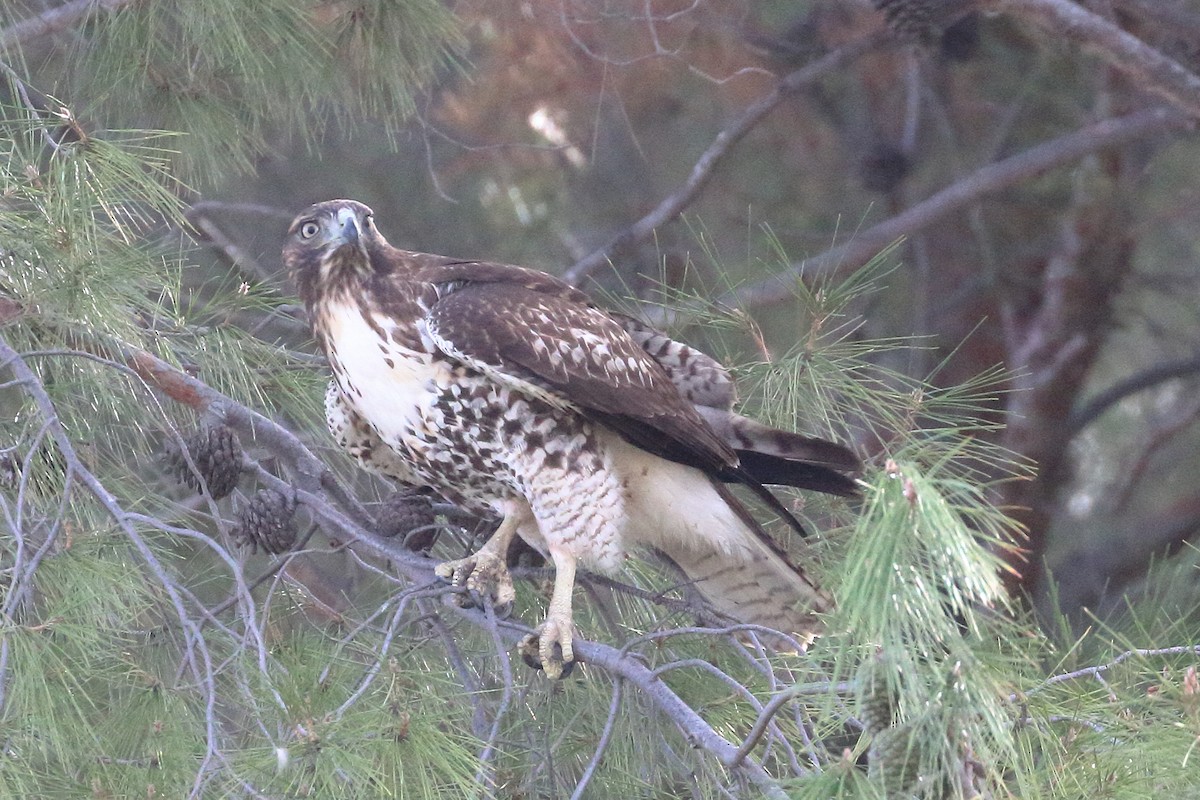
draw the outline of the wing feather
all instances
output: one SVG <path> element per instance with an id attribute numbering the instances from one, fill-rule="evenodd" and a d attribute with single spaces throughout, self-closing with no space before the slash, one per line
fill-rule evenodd
<path id="1" fill-rule="evenodd" d="M 528 390 L 584 410 L 637 445 L 662 456 L 713 471 L 736 468 L 737 456 L 682 396 L 662 367 L 608 314 L 572 296 L 542 293 L 519 283 L 466 284 L 435 302 L 425 320 L 427 334 L 443 352 L 502 381 L 521 384 Z"/>

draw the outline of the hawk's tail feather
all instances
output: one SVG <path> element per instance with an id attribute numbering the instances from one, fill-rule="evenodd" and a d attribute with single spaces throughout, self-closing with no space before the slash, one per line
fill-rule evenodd
<path id="1" fill-rule="evenodd" d="M 698 410 L 721 440 L 734 449 L 739 459 L 739 469 L 720 476 L 726 482 L 746 482 L 747 477 L 758 484 L 790 486 L 842 496 L 857 495 L 856 483 L 845 473 L 854 474 L 861 470 L 861 462 L 851 450 L 833 442 L 776 429 L 727 410 L 696 406 Z"/>
<path id="2" fill-rule="evenodd" d="M 744 540 L 734 559 L 716 550 L 672 548 L 663 554 L 683 572 L 690 586 L 697 590 L 720 615 L 738 622 L 759 625 L 794 636 L 805 642 L 818 632 L 821 623 L 816 614 L 830 610 L 830 600 L 804 573 L 783 559 L 755 538 Z"/>
<path id="3" fill-rule="evenodd" d="M 738 450 L 739 464 L 742 471 L 760 484 L 795 487 L 845 497 L 853 497 L 859 493 L 854 479 L 827 467 L 803 461 L 793 460 L 758 451 Z"/>
<path id="4" fill-rule="evenodd" d="M 721 614 L 741 622 L 761 625 L 789 634 L 812 635 L 818 624 L 815 614 L 830 609 L 828 597 L 783 552 L 725 486 L 701 470 L 655 456 L 632 445 L 615 434 L 607 434 L 606 446 L 625 489 L 626 544 L 648 546 L 661 552 L 684 572 L 690 582 Z"/>

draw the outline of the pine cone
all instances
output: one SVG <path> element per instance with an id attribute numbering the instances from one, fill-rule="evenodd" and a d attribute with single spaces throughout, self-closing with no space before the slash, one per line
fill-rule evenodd
<path id="1" fill-rule="evenodd" d="M 941 10 L 939 0 L 874 0 L 874 6 L 884 14 L 889 28 L 899 39 L 929 45 L 935 40 L 935 18 Z"/>
<path id="2" fill-rule="evenodd" d="M 432 547 L 438 532 L 433 526 L 436 522 L 436 514 L 433 508 L 433 498 L 427 493 L 419 489 L 394 492 L 383 501 L 376 515 L 376 531 L 382 536 L 390 538 L 400 536 L 407 548 L 417 552 L 426 552 Z"/>
<path id="3" fill-rule="evenodd" d="M 882 783 L 888 797 L 910 796 L 916 791 L 920 772 L 920 749 L 916 730 L 908 725 L 901 725 L 875 734 L 868 751 L 868 776 Z"/>
<path id="4" fill-rule="evenodd" d="M 860 673 L 860 684 L 861 690 L 858 716 L 868 734 L 875 735 L 892 727 L 894 719 L 894 704 L 891 690 L 886 680 L 879 670 L 864 670 L 867 674 Z"/>
<path id="5" fill-rule="evenodd" d="M 194 471 L 177 442 L 172 439 L 168 439 L 163 457 L 168 471 L 172 473 L 178 482 L 188 486 L 202 494 L 206 491 L 215 501 L 230 495 L 236 486 L 242 470 L 243 453 L 236 432 L 223 425 L 217 425 L 201 430 L 184 440 L 187 453 L 195 467 Z"/>
<path id="6" fill-rule="evenodd" d="M 247 547 L 256 554 L 260 546 L 266 553 L 279 554 L 292 548 L 296 541 L 297 531 L 293 520 L 296 506 L 295 500 L 273 489 L 260 489 L 249 501 L 239 514 L 238 522 L 231 531 L 231 536 L 239 547 Z"/>
<path id="7" fill-rule="evenodd" d="M 20 481 L 21 471 L 21 464 L 16 455 L 16 447 L 0 451 L 0 488 L 10 489 L 16 487 Z"/>
<path id="8" fill-rule="evenodd" d="M 893 686 L 889 685 L 888 674 L 900 667 L 883 652 L 879 651 L 863 661 L 858 670 L 857 681 L 859 688 L 859 718 L 871 740 L 867 753 L 868 761 L 868 776 L 882 783 L 889 797 L 909 797 L 917 786 L 921 755 L 916 738 L 916 729 L 910 724 L 896 724 L 895 716 L 896 702 Z"/>

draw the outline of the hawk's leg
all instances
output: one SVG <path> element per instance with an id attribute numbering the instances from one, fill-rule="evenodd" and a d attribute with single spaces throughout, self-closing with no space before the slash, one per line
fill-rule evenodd
<path id="1" fill-rule="evenodd" d="M 508 513 L 489 540 L 473 555 L 463 559 L 449 561 L 439 564 L 434 571 L 438 577 L 449 580 L 455 588 L 465 584 L 466 596 L 459 595 L 454 599 L 464 607 L 483 606 L 485 597 L 491 598 L 499 615 L 506 614 L 511 608 L 515 599 L 515 590 L 506 562 L 508 549 L 522 518 L 520 514 Z"/>
<path id="2" fill-rule="evenodd" d="M 568 676 L 574 667 L 572 598 L 576 567 L 576 560 L 574 556 L 556 548 L 551 548 L 550 553 L 556 568 L 555 581 L 546 619 L 532 634 L 524 638 L 518 646 L 518 650 L 528 665 L 543 669 L 548 678 L 555 679 Z"/>

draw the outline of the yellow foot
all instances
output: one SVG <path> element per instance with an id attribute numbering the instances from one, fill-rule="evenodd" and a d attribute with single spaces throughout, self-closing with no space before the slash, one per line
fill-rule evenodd
<path id="1" fill-rule="evenodd" d="M 564 678 L 570 675 L 575 665 L 572 643 L 573 625 L 569 615 L 564 619 L 552 614 L 532 634 L 525 637 L 518 645 L 518 651 L 527 665 L 535 669 L 542 669 L 550 680 Z"/>
<path id="2" fill-rule="evenodd" d="M 490 598 L 498 615 L 503 616 L 510 612 L 515 599 L 515 589 L 503 555 L 498 555 L 490 550 L 485 549 L 468 558 L 441 563 L 434 570 L 438 577 L 450 581 L 454 587 L 465 586 L 466 594 L 455 594 L 455 601 L 461 608 L 484 607 L 486 598 Z"/>

